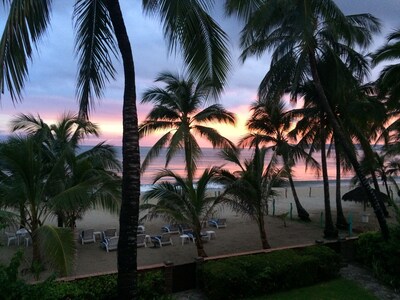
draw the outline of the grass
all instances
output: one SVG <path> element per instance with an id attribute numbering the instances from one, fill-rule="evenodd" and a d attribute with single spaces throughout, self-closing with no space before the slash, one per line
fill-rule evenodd
<path id="1" fill-rule="evenodd" d="M 315 300 L 319 299 L 328 300 L 346 300 L 350 299 L 355 300 L 359 299 L 366 300 L 376 300 L 377 298 L 371 293 L 352 281 L 342 278 L 322 283 L 312 286 L 274 294 L 266 296 L 248 299 L 249 300 L 259 300 L 263 299 L 274 300 L 303 300 Z"/>

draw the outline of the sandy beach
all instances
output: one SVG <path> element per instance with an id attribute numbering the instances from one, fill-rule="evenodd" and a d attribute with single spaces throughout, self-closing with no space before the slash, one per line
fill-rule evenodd
<path id="1" fill-rule="evenodd" d="M 321 227 L 321 212 L 324 212 L 323 193 L 322 186 L 312 186 L 310 195 L 310 187 L 304 185 L 297 188 L 298 195 L 303 206 L 310 214 L 312 222 L 305 223 L 298 220 L 290 189 L 287 189 L 287 196 L 284 188 L 280 189 L 281 195 L 275 199 L 275 216 L 272 216 L 272 203 L 269 204 L 269 214 L 266 218 L 266 229 L 269 242 L 272 248 L 294 245 L 313 243 L 318 239 L 323 239 L 323 227 Z M 204 247 L 208 256 L 213 256 L 261 249 L 261 244 L 257 227 L 254 221 L 248 218 L 237 214 L 227 207 L 221 207 L 215 217 L 227 218 L 227 227 L 219 229 L 207 226 L 204 230 L 215 230 L 216 238 L 205 243 Z M 107 252 L 101 248 L 99 242 L 82 245 L 77 241 L 76 245 L 77 249 L 76 261 L 73 276 L 103 272 L 117 271 L 117 251 Z M 138 265 L 143 266 L 161 263 L 165 261 L 172 261 L 175 265 L 194 261 L 197 256 L 197 252 L 194 243 L 186 243 L 182 245 L 179 235 L 173 235 L 173 245 L 160 248 L 152 248 L 152 244 L 145 248 L 138 248 Z M 82 220 L 78 221 L 75 235 L 77 240 L 80 230 L 92 228 L 96 231 L 102 231 L 109 228 L 119 229 L 118 215 L 112 215 L 107 212 L 94 210 L 87 213 Z M 371 208 L 366 209 L 370 214 L 369 223 L 361 223 L 361 216 L 364 207 L 359 203 L 342 201 L 345 217 L 351 217 L 353 221 L 354 236 L 361 231 L 379 229 L 378 224 Z M 154 219 L 144 222 L 146 234 L 151 235 L 160 234 L 162 226 L 167 223 L 162 219 Z M 13 253 L 17 250 L 17 246 L 11 244 L 10 248 L 6 246 L 0 248 L 1 254 L 0 259 L 1 263 L 8 264 Z M 336 222 L 336 210 L 334 186 L 331 186 L 331 205 L 333 221 Z M 289 212 L 292 203 L 293 209 L 293 218 L 287 217 L 285 227 L 282 219 L 276 216 L 283 213 Z M 32 247 L 22 247 L 26 254 L 25 266 L 29 265 Z M 348 192 L 349 186 L 343 186 L 342 193 Z M 341 231 L 340 236 L 348 236 L 348 231 Z M 394 218 L 387 218 L 388 222 L 395 222 Z M 393 216 L 393 212 L 389 206 L 389 213 Z"/>

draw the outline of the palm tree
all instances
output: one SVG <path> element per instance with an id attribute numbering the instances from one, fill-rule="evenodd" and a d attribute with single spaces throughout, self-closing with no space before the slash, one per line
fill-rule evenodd
<path id="1" fill-rule="evenodd" d="M 46 231 L 52 235 L 53 230 L 41 228 L 47 219 L 54 214 L 63 216 L 73 232 L 76 219 L 82 216 L 85 211 L 96 206 L 105 208 L 115 213 L 120 205 L 120 177 L 116 174 L 120 169 L 120 164 L 116 157 L 116 153 L 111 146 L 101 143 L 86 151 L 80 151 L 78 142 L 83 138 L 83 133 L 88 134 L 92 129 L 97 134 L 94 125 L 88 122 L 86 128 L 79 119 L 67 114 L 55 125 L 48 125 L 38 116 L 21 115 L 12 120 L 13 130 L 20 131 L 26 135 L 25 139 L 16 137 L 3 144 L 0 151 L 0 163 L 2 167 L 2 174 L 0 184 L 3 200 L 3 205 L 17 208 L 20 213 L 21 225 L 28 228 L 33 234 L 33 239 L 34 262 L 41 260 L 39 244 L 45 241 L 39 238 L 40 232 Z M 18 160 L 24 160 L 24 156 L 28 157 L 25 162 Z"/>
<path id="2" fill-rule="evenodd" d="M 132 51 L 119 2 L 115 0 L 76 0 L 74 8 L 75 25 L 77 36 L 75 48 L 79 57 L 78 62 L 77 96 L 80 104 L 80 115 L 87 118 L 95 97 L 101 96 L 108 81 L 114 78 L 115 71 L 112 63 L 113 55 L 117 55 L 118 49 L 122 58 L 125 82 L 124 87 L 122 120 L 123 126 L 122 150 L 123 164 L 122 202 L 120 217 L 120 236 L 118 250 L 118 291 L 120 299 L 136 298 L 137 255 L 136 238 L 138 222 L 140 190 L 140 162 L 135 73 Z M 207 13 L 212 7 L 213 0 L 199 1 L 194 0 L 158 1 L 143 0 L 143 8 L 145 12 L 159 16 L 163 25 L 164 33 L 171 51 L 178 49 L 182 52 L 191 74 L 200 79 L 207 78 L 212 81 L 217 94 L 222 90 L 230 64 L 227 45 L 227 36 Z M 32 55 L 32 50 L 46 30 L 49 24 L 52 1 L 5 1 L 9 8 L 9 14 L 0 43 L 0 89 L 2 93 L 7 85 L 13 102 L 21 99 L 25 81 L 28 76 L 28 60 Z"/>
<path id="3" fill-rule="evenodd" d="M 273 50 L 271 65 L 275 70 L 275 77 L 271 79 L 271 74 L 265 77 L 260 89 L 262 95 L 272 86 L 276 86 L 281 84 L 280 78 L 290 73 L 291 83 L 291 92 L 295 92 L 299 84 L 306 78 L 312 79 L 318 98 L 319 103 L 333 129 L 335 138 L 341 141 L 343 148 L 363 186 L 367 191 L 368 196 L 381 228 L 382 233 L 385 238 L 390 237 L 386 221 L 377 199 L 364 175 L 356 156 L 352 150 L 352 141 L 335 116 L 324 89 L 317 66 L 318 59 L 329 54 L 333 54 L 339 64 L 351 58 L 354 54 L 353 47 L 366 48 L 371 42 L 371 34 L 379 31 L 379 22 L 371 14 L 364 14 L 345 16 L 336 5 L 333 0 L 306 0 L 302 1 L 294 0 L 283 1 L 279 0 L 252 1 L 228 0 L 226 4 L 226 9 L 229 14 L 236 14 L 246 22 L 242 31 L 241 44 L 243 51 L 241 56 L 243 60 L 252 55 L 259 56 L 267 50 Z M 275 94 L 271 99 L 275 99 L 280 95 Z"/>
<path id="4" fill-rule="evenodd" d="M 377 83 L 381 96 L 386 96 L 387 98 L 389 107 L 392 108 L 399 109 L 397 104 L 400 97 L 400 63 L 396 63 L 391 65 L 385 66 L 381 72 Z M 400 47 L 400 28 L 395 30 L 387 36 L 387 43 L 381 47 L 372 54 L 372 65 L 375 66 L 380 63 L 387 61 L 397 60 L 400 55 L 399 45 Z"/>
<path id="5" fill-rule="evenodd" d="M 220 104 L 214 104 L 201 109 L 207 102 L 212 91 L 212 86 L 209 81 L 200 81 L 196 82 L 194 78 L 190 76 L 186 79 L 174 74 L 165 72 L 158 75 L 155 81 L 165 83 L 165 88 L 154 87 L 145 91 L 143 95 L 142 103 L 151 103 L 154 105 L 144 121 L 139 127 L 139 133 L 142 138 L 158 131 L 167 131 L 153 146 L 148 153 L 142 164 L 142 171 L 144 171 L 153 158 L 159 155 L 161 149 L 168 144 L 165 167 L 167 167 L 170 161 L 179 150 L 183 149 L 185 159 L 187 175 L 188 179 L 192 179 L 196 170 L 197 160 L 201 155 L 202 151 L 196 140 L 195 135 L 203 137 L 211 143 L 213 147 L 234 147 L 233 143 L 219 134 L 217 130 L 211 127 L 204 125 L 211 122 L 221 122 L 233 125 L 235 124 L 235 115 L 225 110 Z"/>
<path id="6" fill-rule="evenodd" d="M 79 143 L 85 138 L 91 135 L 99 136 L 98 126 L 87 120 L 79 118 L 78 116 L 71 113 L 65 113 L 56 124 L 47 125 L 39 115 L 36 117 L 30 114 L 21 114 L 11 120 L 11 132 L 21 132 L 24 134 L 34 135 L 35 136 L 46 144 L 48 151 L 48 159 L 53 160 L 54 164 L 62 156 L 65 160 L 65 164 L 72 165 L 72 160 L 76 159 L 76 153 L 79 147 Z M 64 218 L 60 211 L 57 213 L 58 225 L 59 227 L 63 227 Z M 117 171 L 119 168 L 118 163 L 114 163 Z M 60 173 L 59 176 L 64 176 L 66 173 Z M 67 178 L 60 178 L 61 180 L 65 180 Z"/>
<path id="7" fill-rule="evenodd" d="M 262 247 L 264 249 L 272 248 L 269 244 L 265 228 L 265 222 L 264 217 L 268 211 L 268 200 L 278 193 L 272 189 L 282 184 L 285 177 L 287 177 L 285 168 L 277 168 L 277 156 L 276 152 L 273 153 L 270 161 L 267 166 L 265 164 L 267 149 L 263 148 L 259 149 L 257 144 L 252 158 L 242 164 L 240 161 L 240 151 L 229 149 L 221 151 L 221 157 L 230 162 L 232 162 L 239 167 L 238 171 L 232 173 L 226 170 L 222 170 L 219 181 L 225 185 L 225 191 L 221 196 L 224 202 L 231 206 L 234 210 L 247 215 L 255 221 L 259 230 Z"/>
<path id="8" fill-rule="evenodd" d="M 301 220 L 310 221 L 308 212 L 304 209 L 299 200 L 291 173 L 296 161 L 300 159 L 305 159 L 307 167 L 309 164 L 314 169 L 319 170 L 319 163 L 313 158 L 301 147 L 290 142 L 295 142 L 289 138 L 287 134 L 291 125 L 291 119 L 285 116 L 285 104 L 281 99 L 278 103 L 272 102 L 255 102 L 251 107 L 253 114 L 247 123 L 247 127 L 250 133 L 240 140 L 239 144 L 243 146 L 253 146 L 257 144 L 264 144 L 275 150 L 278 156 L 282 157 L 284 167 L 287 173 L 289 182 L 295 203 L 298 215 Z"/>
<path id="9" fill-rule="evenodd" d="M 207 220 L 214 211 L 217 204 L 219 204 L 219 198 L 211 196 L 207 193 L 207 185 L 213 181 L 220 170 L 216 167 L 213 168 L 204 170 L 195 186 L 191 179 L 182 177 L 170 170 L 164 170 L 157 175 L 154 181 L 155 185 L 148 191 L 143 194 L 143 198 L 144 204 L 140 205 L 142 209 L 149 209 L 149 217 L 156 217 L 161 215 L 177 223 L 181 223 L 188 224 L 193 230 L 198 256 L 203 257 L 207 256 L 203 246 L 203 242 L 201 238 L 202 223 Z M 174 182 L 167 181 L 159 182 L 162 178 L 169 178 L 174 180 Z M 149 203 L 150 200 L 158 201 L 155 204 Z"/>
<path id="10" fill-rule="evenodd" d="M 52 214 L 54 201 L 50 201 L 48 196 L 53 186 L 57 181 L 55 177 L 58 172 L 62 170 L 62 164 L 56 164 L 50 167 L 44 162 L 45 150 L 41 143 L 31 135 L 30 137 L 13 137 L 0 145 L 0 168 L 2 175 L 2 179 L 0 183 L 1 207 L 7 209 L 9 208 L 18 210 L 23 208 L 23 212 L 20 216 L 25 218 L 23 223 L 26 228 L 32 235 L 33 257 L 32 265 L 42 262 L 41 247 L 41 243 L 46 243 L 46 258 L 54 262 L 59 262 L 56 266 L 64 275 L 69 274 L 72 268 L 75 249 L 73 235 L 72 231 L 64 228 L 56 228 L 52 229 L 47 226 L 43 225 Z"/>

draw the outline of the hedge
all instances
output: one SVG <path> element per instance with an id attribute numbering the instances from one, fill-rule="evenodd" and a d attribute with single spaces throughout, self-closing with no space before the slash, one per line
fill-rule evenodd
<path id="1" fill-rule="evenodd" d="M 236 299 L 272 293 L 279 291 L 311 285 L 319 282 L 337 277 L 340 266 L 340 258 L 334 251 L 324 246 L 315 246 L 296 250 L 291 249 L 262 254 L 252 255 L 207 262 L 201 267 L 200 274 L 204 291 L 210 299 Z"/>
<path id="2" fill-rule="evenodd" d="M 31 285 L 26 283 L 18 278 L 18 270 L 22 256 L 22 252 L 18 252 L 13 258 L 9 266 L 0 265 L 0 291 L 1 299 L 7 299 L 30 300 L 34 299 L 47 300 L 69 299 L 67 300 L 80 299 L 90 300 L 93 299 L 118 299 L 117 294 L 117 274 L 90 277 L 73 281 L 55 281 L 53 277 L 43 282 Z M 165 280 L 162 271 L 149 271 L 138 275 L 138 291 L 139 299 L 169 299 L 170 297 L 164 295 Z"/>
<path id="3" fill-rule="evenodd" d="M 361 234 L 356 244 L 356 258 L 359 262 L 368 267 L 372 270 L 375 276 L 385 283 L 398 290 L 400 289 L 400 226 L 390 228 L 390 238 L 388 241 L 384 241 L 380 232 L 369 232 Z"/>

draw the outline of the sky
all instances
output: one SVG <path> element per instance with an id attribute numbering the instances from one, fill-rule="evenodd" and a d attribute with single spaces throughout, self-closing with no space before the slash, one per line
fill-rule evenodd
<path id="1" fill-rule="evenodd" d="M 13 103 L 7 90 L 0 98 L 0 137 L 9 134 L 9 122 L 15 116 L 21 113 L 39 115 L 46 123 L 53 124 L 64 112 L 77 112 L 78 104 L 75 95 L 76 66 L 77 62 L 74 53 L 74 45 L 72 14 L 72 1 L 54 0 L 50 27 L 47 33 L 38 44 L 38 48 L 29 67 L 29 78 L 25 85 L 22 102 Z M 120 0 L 121 5 L 134 56 L 138 103 L 144 90 L 154 85 L 154 79 L 160 72 L 167 71 L 178 73 L 184 69 L 179 55 L 169 55 L 159 21 L 142 13 L 141 1 Z M 213 15 L 230 37 L 230 48 L 232 57 L 233 67 L 228 77 L 228 83 L 219 101 L 227 109 L 237 114 L 238 122 L 235 128 L 218 125 L 221 134 L 236 142 L 245 132 L 244 124 L 250 115 L 249 104 L 255 100 L 259 83 L 267 71 L 270 61 L 267 53 L 259 59 L 251 58 L 244 63 L 239 62 L 240 51 L 238 44 L 240 25 L 236 18 L 226 18 L 218 7 L 223 1 L 217 0 L 217 10 Z M 92 138 L 86 141 L 87 144 L 94 144 L 104 140 L 113 145 L 121 145 L 122 127 L 122 101 L 124 80 L 121 63 L 117 61 L 116 68 L 118 73 L 116 79 L 108 84 L 103 98 L 98 100 L 90 116 L 91 121 L 100 126 L 101 134 L 99 140 Z M 334 0 L 345 14 L 370 13 L 382 21 L 382 33 L 374 37 L 374 44 L 371 51 L 384 44 L 386 34 L 400 26 L 400 0 Z M 138 104 L 139 121 L 143 121 L 151 106 Z M 0 9 L 0 30 L 3 30 L 7 12 L 2 5 Z M 157 137 L 152 137 L 141 140 L 141 146 L 151 146 Z M 370 79 L 375 80 L 382 65 L 372 71 Z"/>

